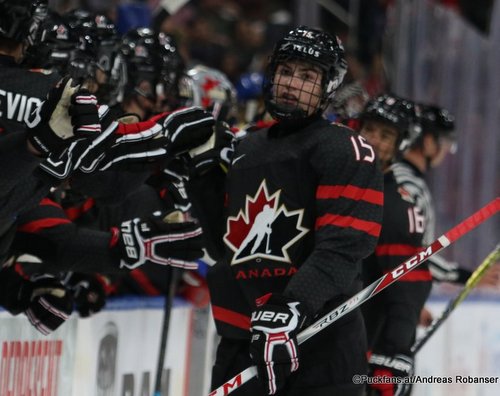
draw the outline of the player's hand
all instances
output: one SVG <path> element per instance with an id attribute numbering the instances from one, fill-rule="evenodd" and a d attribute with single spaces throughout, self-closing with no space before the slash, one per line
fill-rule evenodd
<path id="1" fill-rule="evenodd" d="M 403 378 L 413 375 L 414 369 L 414 361 L 412 357 L 403 354 L 387 355 L 376 353 L 372 353 L 369 359 L 369 375 L 372 377 L 398 377 Z M 408 394 L 411 388 L 410 384 L 399 383 L 397 384 L 388 383 L 387 379 L 382 379 L 376 383 L 369 384 L 369 395 L 386 396 L 403 396 Z"/>
<path id="2" fill-rule="evenodd" d="M 58 328 L 69 318 L 72 312 L 74 301 L 72 295 L 69 291 L 61 282 L 61 281 L 52 275 L 44 274 L 45 275 L 32 276 L 28 282 L 24 283 L 20 296 L 23 305 L 26 305 L 24 312 L 31 324 L 42 334 L 47 335 Z"/>
<path id="3" fill-rule="evenodd" d="M 24 312 L 33 326 L 43 334 L 47 334 L 56 329 L 66 321 L 72 312 L 73 306 L 73 300 L 71 295 L 58 279 L 51 275 L 40 275 L 27 279 L 15 270 L 14 266 L 1 268 L 0 275 L 0 289 L 2 292 L 0 298 L 3 307 L 14 315 Z"/>
<path id="4" fill-rule="evenodd" d="M 222 122 L 218 122 L 215 127 L 215 130 L 208 141 L 204 144 L 196 148 L 189 151 L 188 161 L 188 165 L 192 173 L 196 175 L 201 175 L 215 166 L 220 165 L 227 171 L 233 157 L 235 143 L 239 137 L 244 136 L 244 132 L 239 133 L 233 132 L 227 124 Z"/>
<path id="5" fill-rule="evenodd" d="M 212 135 L 214 131 L 215 120 L 212 114 L 198 107 L 188 107 L 173 111 L 157 121 L 161 124 L 163 129 L 162 134 L 167 140 L 165 147 L 170 157 L 177 156 L 190 150 L 195 149 L 206 142 Z"/>
<path id="6" fill-rule="evenodd" d="M 120 226 L 117 247 L 121 259 L 120 268 L 134 269 L 148 262 L 163 265 L 169 265 L 186 269 L 196 269 L 198 265 L 196 260 L 203 256 L 202 229 L 196 222 L 189 220 L 186 214 L 179 210 L 155 214 L 146 219 L 137 218 L 123 222 Z"/>
<path id="7" fill-rule="evenodd" d="M 113 169 L 122 169 L 132 171 L 141 171 L 160 161 L 170 160 L 184 153 L 205 143 L 213 132 L 214 119 L 212 115 L 199 108 L 189 107 L 169 113 L 163 113 L 155 116 L 148 120 L 136 123 L 128 124 L 117 122 L 112 123 L 103 131 L 102 135 L 91 144 L 83 155 L 77 167 L 83 172 L 88 173 Z"/>
<path id="8" fill-rule="evenodd" d="M 150 183 L 161 192 L 162 199 L 165 203 L 165 207 L 178 209 L 186 212 L 190 210 L 192 206 L 188 196 L 186 185 L 187 181 L 189 180 L 188 171 L 184 161 L 179 158 L 176 158 L 170 162 L 162 169 L 162 172 L 157 174 L 150 178 Z"/>
<path id="9" fill-rule="evenodd" d="M 33 148 L 39 152 L 41 156 L 46 157 L 51 154 L 59 155 L 70 142 L 78 138 L 86 138 L 94 136 L 100 132 L 100 126 L 97 113 L 97 99 L 86 90 L 73 85 L 72 79 L 66 77 L 60 81 L 49 92 L 46 99 L 36 110 L 36 116 L 34 120 L 28 127 L 28 139 Z"/>
<path id="10" fill-rule="evenodd" d="M 434 319 L 432 314 L 427 308 L 423 307 L 420 313 L 419 321 L 419 325 L 425 327 L 426 327 L 430 326 Z"/>
<path id="11" fill-rule="evenodd" d="M 102 278 L 99 274 L 88 274 L 72 272 L 68 272 L 63 278 L 64 285 L 71 291 L 74 299 L 76 308 L 79 314 L 82 318 L 91 316 L 104 308 L 106 301 L 106 293 Z"/>
<path id="12" fill-rule="evenodd" d="M 251 318 L 251 331 L 252 335 L 250 349 L 250 354 L 257 367 L 259 379 L 267 390 L 268 395 L 272 395 L 283 388 L 289 375 L 299 368 L 299 351 L 296 336 L 305 320 L 305 316 L 301 304 L 286 297 L 273 294 L 267 301 L 253 312 Z"/>

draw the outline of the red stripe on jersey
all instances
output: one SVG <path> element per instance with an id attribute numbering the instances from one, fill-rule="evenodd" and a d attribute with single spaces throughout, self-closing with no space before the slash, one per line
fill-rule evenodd
<path id="1" fill-rule="evenodd" d="M 363 201 L 374 204 L 382 206 L 383 205 L 384 197 L 383 192 L 371 189 L 365 189 L 350 185 L 344 186 L 336 185 L 338 186 L 328 185 L 321 185 L 317 187 L 316 196 L 317 199 L 336 199 L 341 197 L 346 198 L 352 199 L 358 201 Z"/>
<path id="2" fill-rule="evenodd" d="M 397 280 L 400 281 L 409 282 L 426 281 L 432 281 L 432 276 L 431 272 L 427 269 L 418 269 L 410 271 Z M 392 271 L 390 271 L 385 271 L 385 273 L 388 273 Z"/>
<path id="3" fill-rule="evenodd" d="M 18 227 L 18 231 L 30 233 L 36 233 L 44 229 L 51 228 L 64 224 L 71 223 L 70 220 L 63 218 L 47 218 L 49 219 L 34 220 L 36 221 L 29 222 Z"/>
<path id="4" fill-rule="evenodd" d="M 212 311 L 214 319 L 231 325 L 237 327 L 241 328 L 245 330 L 249 330 L 251 321 L 250 317 L 218 306 L 212 305 Z"/>
<path id="5" fill-rule="evenodd" d="M 92 208 L 94 206 L 95 202 L 93 198 L 88 198 L 83 204 L 82 206 L 78 207 L 69 207 L 64 209 L 66 214 L 70 220 L 75 220 Z"/>
<path id="6" fill-rule="evenodd" d="M 375 222 L 362 220 L 351 216 L 343 216 L 337 215 L 327 214 L 320 217 L 316 220 L 316 224 L 315 228 L 317 229 L 326 225 L 332 225 L 344 228 L 353 228 L 367 233 L 373 236 L 378 237 L 380 233 L 381 229 L 381 225 Z"/>
<path id="7" fill-rule="evenodd" d="M 60 208 L 61 208 L 61 205 L 60 205 L 51 199 L 47 198 L 43 198 L 40 203 L 41 206 L 47 205 L 48 206 L 54 206 Z"/>
<path id="8" fill-rule="evenodd" d="M 131 271 L 130 274 L 132 277 L 139 285 L 142 289 L 147 295 L 156 296 L 161 294 L 161 292 L 152 284 L 150 280 L 147 276 L 142 270 L 138 269 Z"/>
<path id="9" fill-rule="evenodd" d="M 418 247 L 415 246 L 399 244 L 384 244 L 378 245 L 375 249 L 375 256 L 412 256 L 422 249 L 419 245 Z"/>

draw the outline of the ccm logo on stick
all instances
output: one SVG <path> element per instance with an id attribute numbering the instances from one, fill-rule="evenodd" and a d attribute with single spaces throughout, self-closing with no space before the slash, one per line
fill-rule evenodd
<path id="1" fill-rule="evenodd" d="M 391 272 L 393 278 L 398 278 L 406 272 L 423 261 L 427 257 L 433 256 L 433 250 L 431 245 L 427 249 L 422 251 L 418 253 L 418 256 L 414 256 L 410 259 L 399 266 Z"/>

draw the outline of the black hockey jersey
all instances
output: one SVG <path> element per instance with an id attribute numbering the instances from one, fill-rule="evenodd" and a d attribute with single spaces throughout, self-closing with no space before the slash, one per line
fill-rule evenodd
<path id="1" fill-rule="evenodd" d="M 409 354 L 413 343 L 420 312 L 429 294 L 431 287 L 432 277 L 425 262 L 410 272 L 362 306 L 370 348 L 375 352 L 390 355 L 397 353 Z M 420 208 L 401 184 L 397 183 L 393 173 L 389 171 L 384 176 L 384 214 L 381 233 L 375 252 L 363 262 L 363 277 L 366 286 L 372 283 L 398 266 L 422 249 L 422 240 L 425 227 L 425 219 Z"/>
<path id="2" fill-rule="evenodd" d="M 33 111 L 46 97 L 51 87 L 56 84 L 60 77 L 57 73 L 53 73 L 49 71 L 41 69 L 37 70 L 31 70 L 25 69 L 16 64 L 13 58 L 5 55 L 0 55 L 0 74 L 2 77 L 0 80 L 0 119 L 4 121 L 7 131 L 11 129 L 18 130 L 18 124 L 28 125 L 33 121 L 34 117 Z"/>
<path id="3" fill-rule="evenodd" d="M 376 163 L 373 151 L 365 141 L 348 128 L 332 125 L 323 119 L 318 119 L 306 127 L 284 132 L 281 125 L 251 133 L 240 143 L 235 151 L 227 180 L 227 190 L 224 242 L 226 249 L 225 259 L 217 263 L 208 274 L 214 316 L 220 334 L 229 337 L 248 337 L 249 317 L 260 297 L 270 292 L 286 294 L 302 302 L 314 313 L 321 311 L 327 303 L 339 300 L 338 304 L 359 289 L 360 261 L 373 251 L 379 234 L 383 202 L 382 175 Z"/>
<path id="4" fill-rule="evenodd" d="M 38 165 L 40 161 L 28 152 L 23 124 L 31 121 L 31 112 L 46 96 L 50 88 L 57 80 L 57 76 L 39 73 L 26 70 L 17 65 L 12 57 L 0 55 L 0 168 L 2 172 L 0 176 L 0 261 L 3 261 L 12 240 L 16 218 L 23 209 L 37 204 L 48 192 L 50 186 L 46 185 L 34 177 L 33 171 Z"/>
<path id="5" fill-rule="evenodd" d="M 424 176 L 417 168 L 408 161 L 403 160 L 392 165 L 392 168 L 397 181 L 411 196 L 420 209 L 425 222 L 425 228 L 423 238 L 423 245 L 428 246 L 434 241 L 436 232 L 435 229 L 435 211 L 432 196 Z M 428 262 L 433 278 L 438 281 L 465 283 L 471 274 L 469 270 L 461 268 L 455 263 L 447 261 L 444 257 L 435 254 Z"/>

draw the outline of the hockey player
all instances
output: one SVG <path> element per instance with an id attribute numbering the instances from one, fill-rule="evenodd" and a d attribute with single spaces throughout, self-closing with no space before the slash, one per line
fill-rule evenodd
<path id="1" fill-rule="evenodd" d="M 1 94 L 0 99 L 0 165 L 3 170 L 0 177 L 0 263 L 3 267 L 0 271 L 0 304 L 14 314 L 24 312 L 36 328 L 45 334 L 60 326 L 67 319 L 73 308 L 73 297 L 57 278 L 46 275 L 25 279 L 13 270 L 12 262 L 5 263 L 16 228 L 16 218 L 22 210 L 35 204 L 49 192 L 49 185 L 34 177 L 32 172 L 39 166 L 41 152 L 32 145 L 29 137 L 38 140 L 58 140 L 57 132 L 49 128 L 40 128 L 27 132 L 23 124 L 32 122 L 33 111 L 46 97 L 50 87 L 57 81 L 57 77 L 47 73 L 25 70 L 19 64 L 22 60 L 26 50 L 33 42 L 36 36 L 37 30 L 47 11 L 46 2 L 26 0 L 16 1 L 7 0 L 0 2 L 0 90 Z M 56 98 L 51 98 L 46 109 L 49 114 L 57 109 L 60 101 Z"/>
<path id="2" fill-rule="evenodd" d="M 360 116 L 361 127 L 360 134 L 372 145 L 384 171 L 384 214 L 381 233 L 375 252 L 363 262 L 363 277 L 367 286 L 395 268 L 422 248 L 422 240 L 425 227 L 425 220 L 416 202 L 398 181 L 393 172 L 393 161 L 418 137 L 419 129 L 416 123 L 415 105 L 410 101 L 393 95 L 385 94 L 377 97 L 368 102 Z M 413 343 L 421 309 L 430 292 L 432 278 L 426 264 L 413 271 L 369 301 L 363 307 L 369 346 L 369 358 L 370 376 L 381 381 L 370 384 L 370 394 L 385 396 L 399 395 L 406 386 L 402 383 L 398 384 L 385 381 L 386 377 L 407 377 L 413 374 L 413 357 L 410 350 Z"/>
<path id="3" fill-rule="evenodd" d="M 278 122 L 270 128 L 250 133 L 236 146 L 227 178 L 225 217 L 219 228 L 210 226 L 213 222 L 201 220 L 205 232 L 212 237 L 211 254 L 217 261 L 208 274 L 213 315 L 221 338 L 213 371 L 212 388 L 216 388 L 250 365 L 257 365 L 258 377 L 235 391 L 233 395 L 362 395 L 363 385 L 352 384 L 352 375 L 366 373 L 366 340 L 361 314 L 357 310 L 298 348 L 296 334 L 316 316 L 330 310 L 358 291 L 360 286 L 360 261 L 373 251 L 379 232 L 382 213 L 382 176 L 368 145 L 347 128 L 332 125 L 322 117 L 346 71 L 343 48 L 339 40 L 322 31 L 302 26 L 292 30 L 276 45 L 269 62 L 264 89 L 267 109 Z M 209 202 L 207 212 L 216 213 L 216 203 Z M 194 197 L 195 215 L 200 216 L 200 205 Z M 207 170 L 200 179 L 215 177 Z M 245 238 L 251 234 L 256 236 L 251 242 Z"/>
<path id="4" fill-rule="evenodd" d="M 1 161 L 5 172 L 1 176 L 1 258 L 3 263 L 10 249 L 13 236 L 21 214 L 41 200 L 48 192 L 53 183 L 35 175 L 34 171 L 40 167 L 40 161 L 45 157 L 64 150 L 65 145 L 71 147 L 74 140 L 61 133 L 68 129 L 72 133 L 98 133 L 97 127 L 99 120 L 91 96 L 79 98 L 84 101 L 78 105 L 78 98 L 73 95 L 76 90 L 67 79 L 53 90 L 35 113 L 35 120 L 25 118 L 25 106 L 38 105 L 47 94 L 50 85 L 45 80 L 45 74 L 36 73 L 28 74 L 15 63 L 21 60 L 25 48 L 32 39 L 45 5 L 28 1 L 15 2 L 7 0 L 0 3 L 0 51 L 2 55 L 2 84 L 14 84 L 2 87 L 6 97 L 0 104 L 13 107 L 5 107 L 2 112 L 4 133 L 0 140 Z M 79 234 L 79 240 L 72 240 L 93 264 L 97 263 L 90 255 L 101 250 L 111 261 L 111 269 L 133 267 L 150 260 L 164 264 L 176 264 L 175 253 L 162 244 L 165 240 L 159 240 L 158 251 L 143 252 L 144 235 L 140 233 L 127 234 L 148 223 L 148 240 L 160 235 L 175 234 L 183 229 L 176 245 L 190 239 L 194 242 L 188 260 L 193 257 L 193 251 L 202 251 L 197 242 L 200 233 L 194 223 L 165 222 L 162 218 L 129 220 L 121 231 L 99 237 L 95 235 Z M 45 333 L 55 329 L 67 319 L 73 304 L 72 299 L 58 279 L 46 275 L 24 279 L 6 266 L 0 273 L 0 280 L 4 290 L 13 292 L 2 293 L 1 304 L 13 313 L 25 312 L 37 329 Z M 62 269 L 69 269 L 68 265 L 76 264 L 75 268 L 88 271 L 96 268 L 89 267 L 79 268 L 77 263 L 66 257 L 64 249 L 55 249 L 51 254 L 61 257 Z M 70 97 L 76 100 L 72 109 L 72 120 L 62 106 L 68 107 Z M 156 119 L 149 122 L 144 128 L 155 127 L 159 132 L 162 128 Z M 140 133 L 142 125 L 136 125 L 127 134 Z M 69 241 L 76 232 L 68 232 L 65 236 Z M 168 118 L 175 123 L 180 120 L 174 115 Z M 26 132 L 22 121 L 31 124 Z M 34 89 L 41 99 L 30 95 Z M 15 86 L 26 95 L 16 94 Z M 187 250 L 179 255 L 185 257 Z M 103 150 L 98 156 L 102 158 Z M 121 156 L 128 154 L 122 151 Z"/>
<path id="5" fill-rule="evenodd" d="M 403 187 L 415 200 L 420 209 L 426 225 L 422 243 L 426 246 L 435 239 L 435 214 L 432 195 L 425 178 L 426 174 L 433 168 L 438 167 L 449 153 L 453 153 L 456 148 L 456 133 L 454 116 L 447 110 L 439 106 L 426 104 L 419 104 L 420 109 L 418 121 L 422 129 L 422 133 L 404 154 L 402 158 L 393 165 L 394 174 L 398 181 Z M 429 260 L 429 268 L 435 281 L 465 284 L 470 275 L 471 271 L 447 260 L 437 254 Z M 479 283 L 479 287 L 498 287 L 500 265 L 492 266 Z M 421 324 L 428 325 L 432 320 L 431 314 L 424 308 L 421 314 Z"/>
<path id="6" fill-rule="evenodd" d="M 138 115 L 140 119 L 145 119 L 156 112 L 158 102 L 157 91 L 160 81 L 160 73 L 162 65 L 162 59 L 160 55 L 162 50 L 159 40 L 159 35 L 148 28 L 137 28 L 126 33 L 122 39 L 121 50 L 127 66 L 127 82 L 125 86 L 125 93 L 122 107 L 125 113 L 132 113 Z"/>

